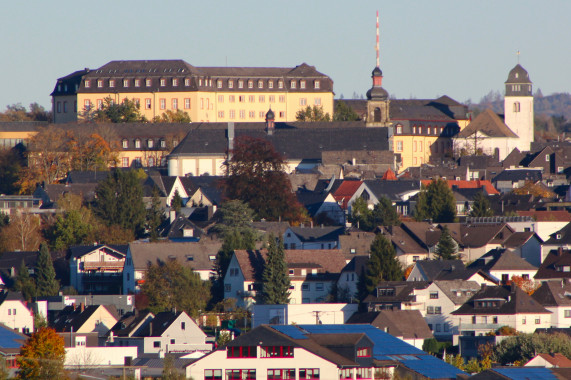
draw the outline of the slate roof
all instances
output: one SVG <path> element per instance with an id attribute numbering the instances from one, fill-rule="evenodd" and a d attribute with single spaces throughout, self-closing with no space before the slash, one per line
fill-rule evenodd
<path id="1" fill-rule="evenodd" d="M 319 273 L 324 273 L 339 274 L 345 266 L 346 262 L 342 251 L 333 249 L 324 249 L 322 250 L 285 250 L 286 261 L 289 267 L 294 267 L 317 268 Z M 267 256 L 267 250 L 245 251 L 247 250 L 235 250 L 234 253 L 244 276 L 244 281 L 261 281 L 263 270 Z M 310 273 L 307 278 L 311 277 Z"/>
<path id="2" fill-rule="evenodd" d="M 167 329 L 176 321 L 183 312 L 183 311 L 174 312 L 170 311 L 160 312 L 156 314 L 150 323 L 146 324 L 138 335 L 144 337 L 158 337 L 162 336 Z"/>
<path id="3" fill-rule="evenodd" d="M 482 286 L 481 290 L 474 295 L 458 309 L 451 314 L 456 315 L 470 315 L 493 314 L 506 314 L 510 315 L 517 314 L 551 314 L 543 306 L 522 290 L 516 286 Z M 475 301 L 480 300 L 499 300 L 498 307 L 475 307 Z"/>
<path id="4" fill-rule="evenodd" d="M 68 173 L 66 180 L 67 183 L 72 183 L 76 184 L 85 183 L 98 183 L 106 179 L 110 173 L 110 171 L 83 171 L 73 170 Z"/>
<path id="5" fill-rule="evenodd" d="M 467 269 L 478 269 L 486 271 L 488 274 L 490 271 L 513 270 L 519 270 L 524 271 L 537 270 L 537 268 L 509 249 L 501 248 L 497 248 L 488 252 L 473 262 L 472 264 L 468 265 Z"/>
<path id="6" fill-rule="evenodd" d="M 430 283 L 426 281 L 383 281 L 376 285 L 376 290 L 365 298 L 364 303 L 377 303 L 381 302 L 386 303 L 405 302 L 409 302 L 413 300 L 415 296 L 413 294 L 414 290 L 419 289 L 426 289 Z M 394 289 L 394 295 L 379 295 L 378 289 Z"/>
<path id="7" fill-rule="evenodd" d="M 297 159 L 318 161 L 322 159 L 321 151 L 334 151 L 361 150 L 373 147 L 378 150 L 389 150 L 387 128 L 365 128 L 363 123 L 357 122 L 333 122 L 315 123 L 311 125 L 299 126 L 298 123 L 276 123 L 276 128 L 270 136 L 264 131 L 265 123 L 257 123 L 257 129 L 235 129 L 235 141 L 243 136 L 263 139 L 269 141 L 274 147 L 277 152 L 283 155 L 288 159 Z M 220 156 L 225 154 L 227 150 L 227 133 L 225 129 L 219 129 L 211 125 L 217 123 L 209 123 L 200 129 L 200 125 L 189 131 L 187 135 L 171 153 L 170 156 L 203 155 L 215 155 Z M 220 123 L 225 128 L 228 123 Z"/>
<path id="8" fill-rule="evenodd" d="M 560 248 L 559 249 L 550 251 L 540 266 L 534 278 L 537 280 L 562 279 L 571 279 L 571 271 L 563 271 L 567 267 L 571 268 L 571 251 Z"/>
<path id="9" fill-rule="evenodd" d="M 488 244 L 502 244 L 510 235 L 514 233 L 513 229 L 505 223 L 474 224 L 446 223 L 442 223 L 441 226 L 448 226 L 450 234 L 455 241 L 459 242 L 464 247 L 482 247 Z"/>
<path id="10" fill-rule="evenodd" d="M 252 228 L 253 228 L 266 234 L 272 234 L 275 236 L 282 236 L 285 232 L 290 226 L 289 222 L 285 221 L 280 222 L 276 221 L 262 221 L 258 222 L 252 222 Z"/>
<path id="11" fill-rule="evenodd" d="M 148 318 L 154 318 L 154 315 L 149 311 L 139 311 L 135 310 L 134 312 L 130 312 L 123 315 L 117 322 L 106 334 L 108 337 L 113 331 L 113 335 L 117 337 L 129 337 L 133 336 L 142 328 L 144 324 L 143 322 Z"/>
<path id="12" fill-rule="evenodd" d="M 486 109 L 477 116 L 461 131 L 454 137 L 459 138 L 468 138 L 478 131 L 490 137 L 502 137 L 517 138 L 518 136 L 501 120 L 499 116 L 490 109 Z"/>
<path id="13" fill-rule="evenodd" d="M 12 252 L 4 252 L 0 257 L 0 272 L 1 272 L 11 278 L 11 270 L 14 269 L 14 275 L 16 275 L 23 261 L 27 268 L 35 268 L 37 263 L 38 255 L 38 251 L 16 251 Z"/>
<path id="14" fill-rule="evenodd" d="M 93 305 L 85 306 L 83 312 L 81 306 L 67 306 L 58 313 L 54 320 L 54 322 L 51 326 L 58 332 L 63 332 L 78 331 L 91 316 L 101 307 L 107 309 L 109 313 L 118 319 L 119 318 L 118 313 L 114 305 Z"/>
<path id="15" fill-rule="evenodd" d="M 532 294 L 532 297 L 545 307 L 571 306 L 571 283 L 567 280 L 563 280 L 561 281 L 544 281 L 540 287 Z"/>
<path id="16" fill-rule="evenodd" d="M 172 239 L 179 239 L 192 238 L 198 240 L 201 236 L 205 234 L 205 231 L 200 228 L 194 223 L 182 215 L 179 215 L 170 225 L 166 230 L 164 234 L 167 238 Z M 193 234 L 192 237 L 188 237 L 183 234 L 185 229 L 193 230 Z"/>
<path id="17" fill-rule="evenodd" d="M 339 236 L 345 233 L 345 227 L 333 226 L 323 226 L 319 227 L 290 227 L 289 229 L 303 242 L 323 242 L 338 241 Z"/>
<path id="18" fill-rule="evenodd" d="M 514 83 L 527 84 L 532 83 L 529 77 L 529 75 L 527 71 L 518 63 L 515 67 L 511 69 L 508 75 L 508 77 L 505 83 L 509 83 L 510 84 Z"/>
<path id="19" fill-rule="evenodd" d="M 393 226 L 391 227 L 382 227 L 381 232 L 389 238 L 394 246 L 398 248 L 406 254 L 423 253 L 428 253 L 428 248 L 422 239 L 416 239 L 414 234 L 409 233 L 401 226 Z"/>
<path id="20" fill-rule="evenodd" d="M 189 267 L 195 270 L 208 270 L 213 269 L 214 261 L 209 258 L 216 255 L 222 245 L 221 241 L 206 239 L 202 239 L 197 242 L 186 242 L 136 243 L 129 244 L 129 248 L 135 270 L 146 270 L 149 263 L 153 264 L 159 261 L 166 261 L 170 259 L 175 259 L 181 264 Z"/>
<path id="21" fill-rule="evenodd" d="M 542 171 L 526 168 L 521 169 L 507 169 L 503 171 L 494 177 L 491 182 L 495 183 L 501 181 L 517 182 L 518 181 L 529 181 L 536 182 L 542 180 Z"/>
<path id="22" fill-rule="evenodd" d="M 328 193 L 310 191 L 303 189 L 298 189 L 296 192 L 296 197 L 299 202 L 307 209 L 310 216 L 315 216 L 317 212 L 321 206 L 328 195 Z"/>
<path id="23" fill-rule="evenodd" d="M 422 315 L 419 310 L 383 310 L 376 312 L 355 313 L 347 320 L 346 324 L 370 324 L 396 337 L 401 337 L 404 339 L 426 339 L 433 338 L 433 335 Z"/>
<path id="24" fill-rule="evenodd" d="M 420 181 L 416 180 L 404 180 L 366 180 L 365 182 L 366 186 L 370 189 L 377 198 L 385 197 L 394 202 L 398 202 L 403 200 L 403 194 L 410 193 L 416 191 L 420 191 Z"/>
<path id="25" fill-rule="evenodd" d="M 342 270 L 342 274 L 344 272 L 354 272 L 359 276 L 365 271 L 369 260 L 369 256 L 360 255 L 352 258 Z"/>
<path id="26" fill-rule="evenodd" d="M 352 257 L 356 255 L 368 255 L 370 252 L 370 248 L 373 241 L 375 237 L 375 234 L 371 232 L 366 232 L 359 230 L 354 230 L 350 229 L 344 234 L 339 236 L 339 249 L 341 249 L 345 255 L 346 259 Z M 350 251 L 354 249 L 354 252 Z"/>
<path id="27" fill-rule="evenodd" d="M 1 293 L 0 294 L 0 304 L 1 304 L 6 301 L 21 301 L 23 304 L 25 301 L 21 292 L 17 291 L 5 291 Z"/>
<path id="28" fill-rule="evenodd" d="M 524 231 L 522 232 L 515 232 L 504 241 L 503 246 L 507 248 L 517 248 L 522 246 L 534 236 L 540 243 L 544 243 L 538 235 L 534 232 L 530 231 L 526 232 Z"/>
<path id="29" fill-rule="evenodd" d="M 440 278 L 448 275 L 452 275 L 465 271 L 465 266 L 462 260 L 420 260 L 415 263 L 416 267 L 425 275 L 427 281 L 431 282 Z"/>
<path id="30" fill-rule="evenodd" d="M 221 204 L 223 192 L 222 188 L 223 178 L 222 176 L 193 176 L 191 177 L 179 177 L 182 184 L 190 197 L 195 194 L 196 191 L 200 190 L 208 199 L 212 204 L 217 205 Z"/>
<path id="31" fill-rule="evenodd" d="M 564 245 L 571 244 L 571 223 L 568 223 L 568 224 L 558 231 L 554 233 L 552 233 L 545 243 L 545 245 Z"/>

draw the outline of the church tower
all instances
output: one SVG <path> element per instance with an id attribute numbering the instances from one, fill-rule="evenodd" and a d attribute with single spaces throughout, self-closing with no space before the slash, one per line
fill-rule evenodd
<path id="1" fill-rule="evenodd" d="M 534 115 L 532 85 L 528 72 L 518 63 L 509 73 L 508 78 L 505 84 L 504 113 L 505 117 L 504 122 L 519 138 L 518 149 L 521 151 L 529 151 L 531 143 L 534 141 Z"/>
<path id="2" fill-rule="evenodd" d="M 377 11 L 376 34 L 376 66 L 372 73 L 372 88 L 367 91 L 367 121 L 366 125 L 369 127 L 386 127 L 390 125 L 389 104 L 389 98 L 388 93 L 382 86 L 383 75 L 380 68 L 379 49 L 379 24 L 378 11 Z"/>

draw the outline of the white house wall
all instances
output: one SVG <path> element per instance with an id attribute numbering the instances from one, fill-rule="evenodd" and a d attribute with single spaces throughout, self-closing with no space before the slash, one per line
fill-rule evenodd
<path id="1" fill-rule="evenodd" d="M 87 366 L 91 366 L 120 365 L 124 365 L 125 357 L 135 358 L 138 356 L 137 347 L 88 347 L 83 346 L 79 347 L 68 347 L 64 349 L 66 353 L 65 358 L 64 367 L 70 369 L 79 367 L 84 368 Z"/>
<path id="2" fill-rule="evenodd" d="M 30 333 L 34 331 L 34 321 L 33 314 L 21 301 L 15 300 L 5 300 L 0 306 L 0 322 L 6 326 L 19 332 L 29 331 Z"/>

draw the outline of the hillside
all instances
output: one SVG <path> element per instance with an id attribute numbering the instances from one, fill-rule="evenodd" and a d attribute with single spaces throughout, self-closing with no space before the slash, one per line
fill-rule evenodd
<path id="1" fill-rule="evenodd" d="M 547 116 L 562 116 L 567 120 L 571 120 L 571 94 L 567 93 L 557 93 L 546 96 L 542 95 L 541 90 L 537 90 L 534 96 L 534 110 L 536 116 L 544 115 Z M 504 104 L 503 95 L 498 91 L 494 92 L 492 91 L 482 98 L 478 104 L 470 104 L 470 109 L 471 109 L 477 112 L 490 107 L 495 113 L 503 114 L 503 108 Z"/>

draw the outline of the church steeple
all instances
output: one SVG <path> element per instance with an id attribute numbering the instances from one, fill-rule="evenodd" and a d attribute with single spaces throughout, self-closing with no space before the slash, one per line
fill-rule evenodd
<path id="1" fill-rule="evenodd" d="M 504 122 L 518 137 L 517 148 L 521 151 L 527 151 L 531 149 L 531 144 L 534 140 L 534 106 L 532 88 L 532 83 L 526 70 L 518 62 L 516 66 L 510 70 L 505 85 L 504 110 Z"/>
<path id="2" fill-rule="evenodd" d="M 372 87 L 367 92 L 367 125 L 370 126 L 380 127 L 389 125 L 389 96 L 387 91 L 382 86 L 383 73 L 380 68 L 379 50 L 379 23 L 378 10 L 377 12 L 376 35 L 376 66 L 372 72 Z"/>

